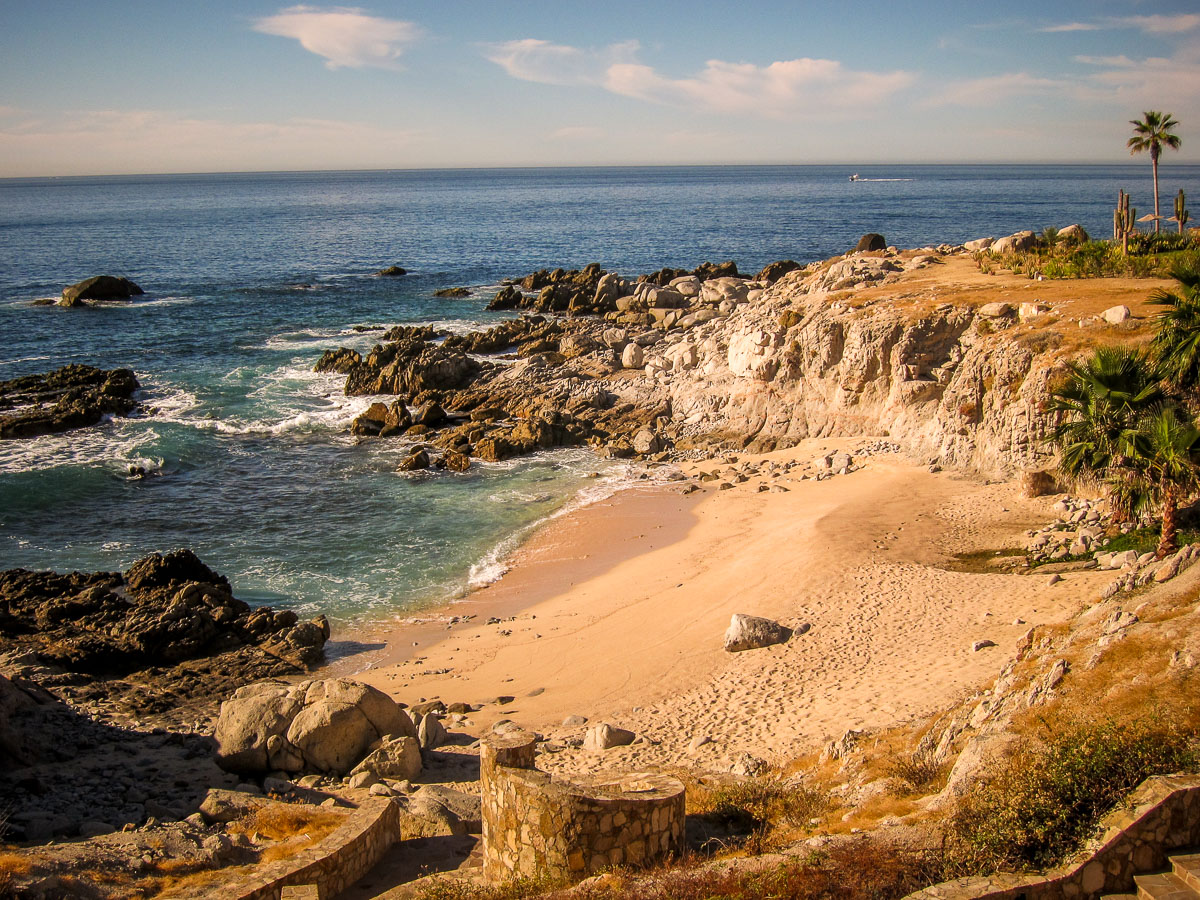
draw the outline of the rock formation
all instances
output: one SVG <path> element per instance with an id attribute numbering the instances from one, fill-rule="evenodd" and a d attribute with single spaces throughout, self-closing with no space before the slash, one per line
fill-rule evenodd
<path id="1" fill-rule="evenodd" d="M 218 763 L 226 770 L 249 775 L 274 771 L 323 773 L 343 777 L 360 763 L 378 777 L 413 778 L 421 769 L 417 733 L 409 716 L 390 697 L 375 688 L 347 679 L 328 679 L 292 685 L 280 682 L 265 682 L 242 687 L 222 704 L 215 731 Z"/>
<path id="2" fill-rule="evenodd" d="M 292 611 L 250 606 L 232 596 L 228 581 L 204 565 L 190 550 L 144 557 L 123 574 L 112 572 L 58 574 L 17 569 L 0 572 L 0 635 L 5 649 L 45 686 L 56 688 L 80 701 L 90 698 L 120 699 L 132 712 L 161 711 L 187 701 L 210 699 L 249 681 L 274 676 L 300 674 L 321 662 L 330 627 L 323 617 L 302 623 Z"/>
<path id="3" fill-rule="evenodd" d="M 96 301 L 100 302 L 128 300 L 134 296 L 144 295 L 143 289 L 128 278 L 102 275 L 89 278 L 64 288 L 58 305 L 65 307 L 77 307 L 90 305 L 86 301 Z"/>
<path id="4" fill-rule="evenodd" d="M 346 373 L 348 394 L 401 394 L 412 407 L 435 401 L 448 413 L 445 423 L 395 428 L 391 433 L 422 441 L 425 446 L 490 461 L 550 447 L 587 444 L 613 456 L 654 457 L 693 450 L 772 450 L 814 436 L 885 432 L 938 464 L 971 468 L 987 474 L 1007 474 L 1044 465 L 1051 418 L 1043 408 L 1059 363 L 1052 353 L 1004 334 L 1017 315 L 952 303 L 933 306 L 916 317 L 888 302 L 853 300 L 867 288 L 890 284 L 964 249 L 945 247 L 898 253 L 854 254 L 801 268 L 782 263 L 766 268 L 760 281 L 740 277 L 734 264 L 705 265 L 692 272 L 666 269 L 631 283 L 591 266 L 577 272 L 539 272 L 503 290 L 505 307 L 568 313 L 558 318 L 527 315 L 477 333 L 440 338 L 429 328 L 394 328 L 364 359 L 346 350 L 327 352 L 318 366 Z"/>
<path id="5" fill-rule="evenodd" d="M 44 374 L 30 375 L 0 382 L 0 438 L 20 438 L 67 431 L 97 424 L 107 415 L 127 416 L 139 406 L 132 396 L 141 387 L 130 369 L 103 370 L 87 365 L 72 364 Z"/>

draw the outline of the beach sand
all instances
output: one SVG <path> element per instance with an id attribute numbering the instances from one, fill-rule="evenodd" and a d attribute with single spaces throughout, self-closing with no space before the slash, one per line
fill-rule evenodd
<path id="1" fill-rule="evenodd" d="M 891 452 L 860 459 L 863 468 L 823 480 L 800 480 L 801 470 L 820 452 L 858 448 L 867 439 L 816 440 L 763 456 L 738 455 L 738 465 L 775 463 L 776 469 L 722 491 L 715 480 L 688 497 L 678 485 L 633 489 L 548 523 L 517 552 L 508 575 L 445 612 L 476 617 L 450 626 L 442 621 L 396 628 L 361 677 L 409 704 L 432 698 L 485 705 L 451 730 L 480 734 L 502 717 L 561 740 L 582 735 L 584 728 L 561 726 L 570 714 L 631 729 L 643 737 L 637 744 L 596 754 L 570 748 L 542 757 L 541 766 L 574 770 L 684 763 L 721 770 L 745 752 L 780 764 L 850 729 L 882 729 L 939 709 L 989 683 L 1012 656 L 1015 643 L 1030 626 L 1064 620 L 1103 586 L 1104 574 L 1074 571 L 1052 586 L 1044 575 L 957 571 L 947 567 L 956 552 L 1022 547 L 1025 531 L 1049 520 L 1052 498 L 1024 499 L 1014 483 L 991 483 L 929 468 Z M 779 646 L 733 654 L 723 651 L 722 638 L 732 613 L 759 615 L 810 629 Z M 972 643 L 985 638 L 998 645 L 974 652 Z M 759 491 L 760 483 L 785 487 L 786 491 Z M 711 473 L 717 462 L 689 467 Z M 689 752 L 696 737 L 712 741 Z"/>

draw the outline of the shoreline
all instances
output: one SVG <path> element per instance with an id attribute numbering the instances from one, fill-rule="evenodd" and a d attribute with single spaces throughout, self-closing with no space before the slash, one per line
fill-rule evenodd
<path id="1" fill-rule="evenodd" d="M 417 657 L 444 638 L 451 628 L 479 623 L 493 617 L 508 620 L 555 595 L 561 586 L 600 576 L 609 569 L 650 549 L 683 540 L 694 521 L 693 509 L 706 496 L 701 491 L 684 496 L 680 482 L 658 482 L 621 487 L 607 497 L 554 514 L 534 525 L 500 561 L 505 571 L 498 579 L 470 590 L 462 597 L 433 603 L 413 614 L 359 626 L 350 625 L 334 640 L 365 647 L 336 658 L 320 670 L 334 676 L 359 677 L 376 668 L 401 664 Z M 635 534 L 632 527 L 643 517 L 654 517 L 654 524 Z M 606 539 L 597 546 L 594 539 L 599 531 Z"/>
<path id="2" fill-rule="evenodd" d="M 443 612 L 475 619 L 386 628 L 371 635 L 388 646 L 352 675 L 404 701 L 483 704 L 452 728 L 477 736 L 504 718 L 569 744 L 584 728 L 562 724 L 569 715 L 626 727 L 642 736 L 640 743 L 599 754 L 568 750 L 547 758 L 547 766 L 580 771 L 602 766 L 696 764 L 725 768 L 742 753 L 792 758 L 849 729 L 876 729 L 902 723 L 978 690 L 1010 660 L 1012 646 L 1029 627 L 1065 620 L 1103 575 L 1072 572 L 1058 590 L 1036 575 L 967 573 L 944 567 L 953 552 L 1012 545 L 1014 535 L 1046 519 L 1049 500 L 1021 498 L 1015 485 L 938 472 L 893 453 L 866 458 L 855 472 L 818 481 L 800 475 L 817 451 L 851 450 L 870 442 L 860 438 L 806 440 L 795 448 L 758 455 L 736 454 L 737 464 L 761 469 L 727 491 L 710 486 L 689 496 L 669 487 L 635 488 L 542 525 L 515 553 L 506 576 Z M 722 649 L 722 635 L 733 612 L 767 616 L 793 627 L 812 626 L 784 645 L 732 655 Z M 730 466 L 715 460 L 686 467 L 693 473 Z M 974 653 L 971 643 L 985 638 L 999 645 Z"/>

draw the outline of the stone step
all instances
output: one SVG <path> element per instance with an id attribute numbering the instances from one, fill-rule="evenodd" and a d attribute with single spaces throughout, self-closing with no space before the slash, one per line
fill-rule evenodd
<path id="1" fill-rule="evenodd" d="M 1194 890 L 1200 891 L 1200 853 L 1183 853 L 1169 856 L 1173 873 Z"/>
<path id="2" fill-rule="evenodd" d="M 1169 872 L 1164 873 L 1135 876 L 1134 880 L 1138 890 L 1137 895 L 1142 900 L 1200 900 L 1200 894 L 1191 887 L 1174 873 Z"/>

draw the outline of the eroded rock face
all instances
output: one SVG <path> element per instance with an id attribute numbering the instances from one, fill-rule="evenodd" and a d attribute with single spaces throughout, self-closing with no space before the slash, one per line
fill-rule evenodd
<path id="1" fill-rule="evenodd" d="M 320 663 L 330 628 L 324 617 L 301 623 L 293 611 L 255 608 L 233 597 L 227 580 L 207 567 L 189 550 L 179 550 L 166 554 L 153 554 L 135 563 L 127 572 L 74 573 L 34 572 L 18 569 L 0 573 L 0 635 L 7 647 L 31 652 L 38 664 L 49 670 L 38 678 L 46 686 L 69 685 L 76 693 L 126 699 L 134 710 L 153 712 L 226 693 L 245 682 L 270 676 L 299 674 Z"/>
<path id="2" fill-rule="evenodd" d="M 341 776 L 347 774 L 374 749 L 374 766 L 411 769 L 411 754 L 405 758 L 406 745 L 395 745 L 402 738 L 416 743 L 416 731 L 410 718 L 394 701 L 375 688 L 347 679 L 331 679 L 293 684 L 269 682 L 244 686 L 222 704 L 215 731 L 218 764 L 227 770 L 249 775 L 278 770 L 289 772 L 317 772 Z"/>
<path id="3" fill-rule="evenodd" d="M 98 424 L 107 415 L 127 416 L 139 406 L 132 396 L 141 387 L 130 369 L 104 370 L 85 365 L 73 364 L 42 374 L 31 375 L 0 382 L 0 438 L 21 438 L 68 431 Z"/>

